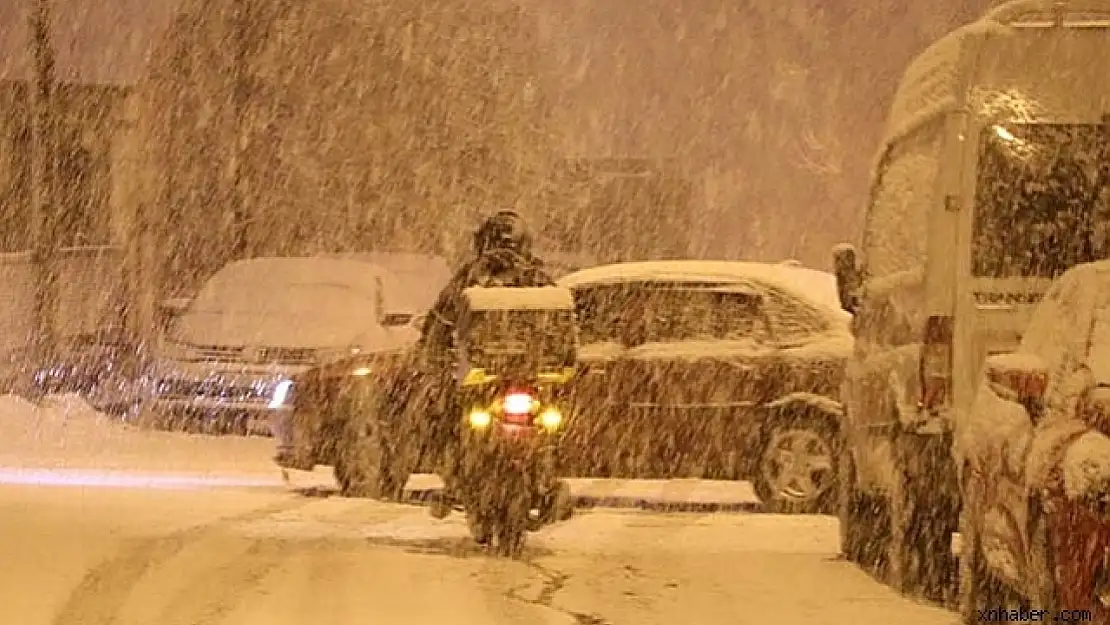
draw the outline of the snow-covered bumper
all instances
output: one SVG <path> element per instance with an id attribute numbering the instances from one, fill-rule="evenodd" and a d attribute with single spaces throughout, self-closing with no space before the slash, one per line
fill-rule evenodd
<path id="1" fill-rule="evenodd" d="M 209 423 L 243 423 L 251 433 L 270 434 L 278 430 L 292 411 L 292 404 L 285 399 L 291 386 L 290 378 L 300 370 L 281 366 L 255 367 L 242 365 L 190 364 L 164 367 L 152 382 L 146 409 L 162 414 L 171 414 L 180 419 Z"/>

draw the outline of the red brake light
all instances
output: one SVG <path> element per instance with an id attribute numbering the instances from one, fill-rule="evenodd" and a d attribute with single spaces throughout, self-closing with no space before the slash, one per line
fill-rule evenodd
<path id="1" fill-rule="evenodd" d="M 954 327 L 953 318 L 948 316 L 931 316 L 926 320 L 919 371 L 922 396 L 921 400 L 922 408 L 929 410 L 937 410 L 949 402 L 951 392 L 952 346 L 954 335 Z"/>

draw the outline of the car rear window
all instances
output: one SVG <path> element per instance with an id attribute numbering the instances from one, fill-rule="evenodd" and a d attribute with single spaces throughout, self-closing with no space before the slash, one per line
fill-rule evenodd
<path id="1" fill-rule="evenodd" d="M 579 290 L 576 295 L 582 342 L 623 342 L 632 336 L 639 342 L 662 342 L 692 340 L 736 340 L 749 339 L 794 341 L 824 329 L 826 324 L 820 315 L 792 297 L 770 288 L 707 284 L 634 283 L 625 285 L 608 285 Z"/>

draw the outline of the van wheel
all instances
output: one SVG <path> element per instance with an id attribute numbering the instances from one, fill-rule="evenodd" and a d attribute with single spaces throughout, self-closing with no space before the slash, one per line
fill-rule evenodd
<path id="1" fill-rule="evenodd" d="M 1000 609 L 1019 608 L 1021 602 L 1019 597 L 1002 582 L 992 575 L 983 554 L 982 536 L 974 510 L 975 503 L 981 499 L 981 488 L 969 492 L 968 487 L 980 487 L 969 477 L 964 483 L 963 493 L 970 496 L 965 499 L 971 505 L 965 507 L 965 511 L 961 516 L 959 524 L 962 546 L 959 560 L 958 605 L 960 621 L 963 625 L 976 625 L 983 622 L 982 612 L 991 609 Z M 1048 604 L 1043 604 L 1046 609 Z M 1042 604 L 1036 604 L 1040 608 Z"/>
<path id="2" fill-rule="evenodd" d="M 784 418 L 770 422 L 758 460 L 753 485 L 765 512 L 794 514 L 831 513 L 836 512 L 839 490 L 836 484 L 839 447 L 834 428 L 822 419 L 810 417 Z"/>
<path id="3" fill-rule="evenodd" d="M 885 557 L 889 544 L 889 515 L 886 503 L 882 498 L 860 490 L 854 463 L 850 450 L 845 445 L 841 453 L 839 466 L 840 475 L 837 481 L 840 488 L 838 507 L 841 552 L 845 559 L 867 569 L 878 570 L 885 565 Z"/>
<path id="4" fill-rule="evenodd" d="M 922 436 L 900 433 L 895 435 L 892 444 L 896 472 L 890 500 L 890 535 L 888 572 L 891 585 L 903 594 L 918 595 L 941 602 L 947 600 L 955 572 L 955 560 L 951 552 L 952 536 L 957 529 L 959 514 L 959 500 L 955 484 L 947 484 L 943 476 L 955 474 L 951 465 L 950 436 Z"/>

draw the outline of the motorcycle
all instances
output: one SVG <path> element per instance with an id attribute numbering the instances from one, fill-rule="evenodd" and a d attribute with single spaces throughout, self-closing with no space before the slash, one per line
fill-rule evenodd
<path id="1" fill-rule="evenodd" d="M 455 331 L 457 368 L 451 409 L 458 417 L 453 424 L 457 429 L 442 457 L 438 471 L 446 486 L 432 507 L 432 515 L 442 519 L 457 509 L 465 512 L 473 539 L 503 555 L 512 556 L 520 552 L 526 533 L 571 517 L 574 509 L 568 484 L 558 477 L 557 452 L 564 426 L 569 382 L 574 377 L 577 354 L 577 334 L 572 296 L 568 290 L 555 287 L 528 288 L 474 287 L 464 292 L 464 310 Z"/>

